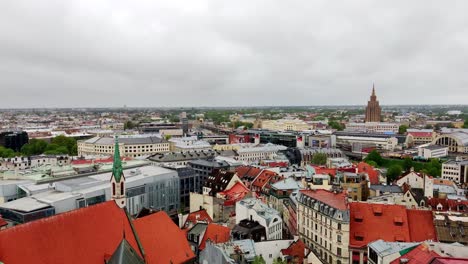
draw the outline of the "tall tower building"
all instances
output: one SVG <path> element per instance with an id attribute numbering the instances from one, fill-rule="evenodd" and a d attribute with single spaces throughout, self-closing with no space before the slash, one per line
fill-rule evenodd
<path id="1" fill-rule="evenodd" d="M 369 101 L 368 102 L 366 109 L 365 118 L 365 122 L 380 122 L 381 120 L 381 108 L 378 101 L 375 92 L 375 88 L 373 84 L 372 94 Z"/>
<path id="2" fill-rule="evenodd" d="M 111 182 L 111 197 L 116 203 L 120 208 L 124 208 L 126 205 L 125 182 L 125 177 L 123 173 L 122 160 L 121 162 L 118 138 L 116 135 L 115 139 L 114 154 L 113 163 L 112 174 L 110 182 Z"/>

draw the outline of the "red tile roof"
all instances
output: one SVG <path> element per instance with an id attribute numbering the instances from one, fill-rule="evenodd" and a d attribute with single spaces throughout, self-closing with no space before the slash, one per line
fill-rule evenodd
<path id="1" fill-rule="evenodd" d="M 287 263 L 303 263 L 304 261 L 306 245 L 301 241 L 303 240 L 298 240 L 294 242 L 286 249 L 282 249 L 281 251 L 282 255 L 292 257 L 292 261 Z"/>
<path id="2" fill-rule="evenodd" d="M 79 263 L 100 264 L 104 263 L 104 256 L 113 254 L 125 234 L 126 239 L 139 255 L 137 244 L 125 212 L 116 205 L 114 201 L 109 201 L 100 204 L 56 215 L 50 217 L 16 226 L 0 231 L 0 261 L 11 264 L 20 263 Z M 148 247 L 147 252 L 152 252 Z"/>
<path id="3" fill-rule="evenodd" d="M 408 264 L 426 264 L 431 263 L 431 262 L 435 257 L 439 257 L 439 255 L 433 251 L 431 251 L 427 244 L 423 243 L 418 246 L 406 254 L 397 259 L 393 260 L 390 264 L 400 264 L 400 260 L 403 259 L 407 259 L 409 260 Z"/>
<path id="4" fill-rule="evenodd" d="M 111 158 L 103 159 L 97 159 L 93 160 L 89 159 L 82 159 L 74 160 L 70 163 L 72 164 L 75 165 L 80 165 L 98 163 L 112 163 L 113 161 L 113 157 L 109 157 Z M 121 160 L 124 161 L 132 160 L 132 158 L 128 157 L 122 157 Z"/>
<path id="5" fill-rule="evenodd" d="M 461 201 L 451 199 L 441 198 L 430 198 L 428 199 L 427 200 L 427 205 L 431 207 L 432 210 L 436 211 L 446 211 L 450 210 L 451 211 L 455 211 L 468 212 L 468 201 L 464 200 L 459 200 Z M 436 207 L 440 204 L 443 208 L 440 210 Z"/>
<path id="6" fill-rule="evenodd" d="M 299 190 L 302 194 L 310 197 L 329 205 L 330 206 L 340 210 L 345 210 L 347 209 L 346 198 L 347 200 L 346 194 L 342 192 L 340 193 L 336 193 L 329 191 L 321 189 L 317 189 L 319 190 Z"/>
<path id="7" fill-rule="evenodd" d="M 222 243 L 226 242 L 230 240 L 230 228 L 226 227 L 212 223 L 208 225 L 203 238 L 200 244 L 199 249 L 202 250 L 206 247 L 206 241 L 209 239 L 211 242 L 216 243 Z"/>
<path id="8" fill-rule="evenodd" d="M 407 134 L 412 136 L 415 137 L 432 137 L 432 132 L 407 132 Z"/>
<path id="9" fill-rule="evenodd" d="M 0 217 L 0 227 L 2 227 L 8 225 L 8 224 L 4 219 Z"/>
<path id="10" fill-rule="evenodd" d="M 199 222 L 203 222 L 208 223 L 208 224 L 213 222 L 212 218 L 209 216 L 205 209 L 201 209 L 201 210 L 196 211 L 188 214 L 187 218 L 184 225 L 186 227 L 191 224 L 193 224 L 193 225 Z"/>
<path id="11" fill-rule="evenodd" d="M 242 200 L 250 191 L 242 182 L 238 182 L 235 184 L 228 190 L 218 193 L 220 195 L 225 199 L 224 205 L 233 205 L 238 201 Z"/>
<path id="12" fill-rule="evenodd" d="M 406 207 L 399 205 L 394 205 L 374 204 L 354 202 L 350 204 L 350 247 L 360 248 L 365 247 L 371 242 L 380 239 L 391 242 L 399 241 L 402 242 L 411 242 L 406 212 Z"/>
<path id="13" fill-rule="evenodd" d="M 466 264 L 468 263 L 468 259 L 466 258 L 463 259 L 461 258 L 440 257 L 437 257 L 431 262 L 429 263 L 434 264 Z"/>
<path id="14" fill-rule="evenodd" d="M 165 212 L 161 211 L 142 218 L 139 218 L 134 221 L 134 225 L 144 249 L 145 249 L 146 259 L 147 263 L 183 263 L 196 257 L 190 247 L 185 235 L 174 223 Z"/>
<path id="15" fill-rule="evenodd" d="M 237 168 L 236 167 L 236 172 L 239 178 L 241 179 L 246 178 L 251 178 L 252 180 L 263 170 L 256 167 L 250 166 L 241 166 Z"/>
<path id="16" fill-rule="evenodd" d="M 400 205 L 372 204 L 366 203 L 359 203 L 355 202 L 350 204 L 350 247 L 361 248 L 367 246 L 368 243 L 380 239 L 390 242 L 419 242 L 431 239 L 435 241 L 437 240 L 436 232 L 433 222 L 432 212 L 425 210 L 407 210 L 404 206 Z"/>
<path id="17" fill-rule="evenodd" d="M 260 189 L 269 182 L 269 181 L 273 176 L 277 175 L 277 173 L 267 170 L 263 170 L 256 178 L 252 183 L 252 187 L 253 186 L 259 189 Z"/>
<path id="18" fill-rule="evenodd" d="M 314 169 L 316 174 L 322 174 L 336 176 L 336 173 L 337 169 L 333 168 L 328 168 L 317 166 L 313 166 Z"/>
<path id="19" fill-rule="evenodd" d="M 358 173 L 367 173 L 369 177 L 369 180 L 371 184 L 378 184 L 379 182 L 379 173 L 375 168 L 368 164 L 364 162 L 360 162 L 358 165 Z"/>
<path id="20" fill-rule="evenodd" d="M 421 241 L 430 240 L 437 241 L 437 237 L 435 228 L 433 220 L 433 215 L 431 211 L 425 210 L 407 210 L 408 221 L 409 225 L 410 237 L 412 241 L 417 241 L 417 242 Z"/>

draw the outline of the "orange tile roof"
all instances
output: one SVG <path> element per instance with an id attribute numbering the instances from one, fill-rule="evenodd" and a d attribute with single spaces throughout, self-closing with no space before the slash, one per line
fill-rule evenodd
<path id="1" fill-rule="evenodd" d="M 319 190 L 299 190 L 302 194 L 310 197 L 329 205 L 330 206 L 340 210 L 345 210 L 347 209 L 346 198 L 347 200 L 346 194 L 342 192 L 338 193 L 336 193 L 329 191 L 321 189 L 317 189 Z"/>
<path id="2" fill-rule="evenodd" d="M 439 255 L 435 252 L 430 250 L 430 249 L 427 244 L 423 243 L 418 246 L 406 254 L 392 261 L 391 264 L 399 264 L 401 259 L 407 259 L 410 261 L 406 263 L 409 264 L 423 264 L 430 263 L 435 257 L 439 257 Z"/>
<path id="3" fill-rule="evenodd" d="M 316 174 L 324 174 L 328 175 L 329 174 L 333 176 L 336 176 L 336 173 L 337 169 L 333 168 L 327 168 L 319 166 L 313 166 L 313 167 L 315 170 Z"/>
<path id="4" fill-rule="evenodd" d="M 368 243 L 380 239 L 391 242 L 411 242 L 407 218 L 406 210 L 405 206 L 397 205 L 371 204 L 367 203 L 354 202 L 350 204 L 350 246 L 352 247 L 359 248 L 366 247 Z"/>
<path id="5" fill-rule="evenodd" d="M 427 210 L 407 210 L 408 221 L 409 225 L 410 236 L 411 240 L 417 242 L 421 241 L 430 240 L 437 241 L 437 237 L 435 227 L 434 225 L 432 212 Z"/>
<path id="6" fill-rule="evenodd" d="M 99 204 L 23 224 L 0 231 L 0 261 L 11 264 L 20 263 L 76 263 L 103 264 L 105 255 L 112 255 L 124 236 L 132 247 L 140 254 L 135 238 L 124 210 L 120 209 L 113 200 Z M 152 252 L 149 248 L 146 252 Z"/>
<path id="7" fill-rule="evenodd" d="M 230 189 L 219 193 L 218 194 L 225 197 L 224 198 L 225 200 L 224 205 L 233 205 L 238 201 L 242 200 L 250 191 L 242 182 L 237 182 L 237 183 L 233 185 Z"/>
<path id="8" fill-rule="evenodd" d="M 201 222 L 212 223 L 213 221 L 211 217 L 208 214 L 205 209 L 201 209 L 201 210 L 196 211 L 188 214 L 187 218 L 185 222 L 184 226 L 186 226 L 191 223 L 191 224 L 195 224 L 199 222 Z"/>
<path id="9" fill-rule="evenodd" d="M 230 240 L 230 232 L 231 230 L 227 227 L 226 227 L 212 223 L 208 225 L 203 238 L 200 244 L 199 249 L 202 250 L 206 247 L 206 241 L 209 239 L 211 242 L 216 243 L 222 243 L 226 242 Z"/>
<path id="10" fill-rule="evenodd" d="M 165 212 L 161 211 L 142 218 L 137 219 L 134 221 L 134 225 L 144 249 L 145 249 L 146 259 L 147 263 L 182 263 L 194 259 L 195 256 L 189 245 L 184 232 L 178 228 Z"/>
<path id="11" fill-rule="evenodd" d="M 286 249 L 282 249 L 281 252 L 284 256 L 288 256 L 292 257 L 292 262 L 290 263 L 303 263 L 304 261 L 306 246 L 302 241 L 303 240 L 298 240 L 294 242 Z"/>
<path id="12" fill-rule="evenodd" d="M 277 175 L 277 173 L 267 170 L 263 170 L 256 178 L 252 184 L 252 186 L 254 186 L 258 188 L 262 188 L 264 185 L 268 183 L 271 178 L 272 177 L 276 175 Z"/>
<path id="13" fill-rule="evenodd" d="M 369 180 L 371 184 L 378 184 L 379 182 L 379 173 L 375 168 L 368 164 L 364 162 L 360 162 L 358 165 L 358 173 L 367 173 L 369 177 Z"/>
<path id="14" fill-rule="evenodd" d="M 368 243 L 380 239 L 390 242 L 419 242 L 427 240 L 437 241 L 436 231 L 433 222 L 432 212 L 427 210 L 410 210 L 400 205 L 373 204 L 365 203 L 359 203 L 355 202 L 350 204 L 350 246 L 358 248 L 367 246 Z"/>

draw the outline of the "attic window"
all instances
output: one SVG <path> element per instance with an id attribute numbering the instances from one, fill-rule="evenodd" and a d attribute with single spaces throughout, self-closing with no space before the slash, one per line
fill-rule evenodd
<path id="1" fill-rule="evenodd" d="M 361 213 L 360 212 L 356 212 L 354 216 L 355 221 L 357 222 L 361 222 L 363 221 L 363 217 Z"/>
<path id="2" fill-rule="evenodd" d="M 373 212 L 375 216 L 381 216 L 382 214 L 382 207 L 380 206 L 374 206 L 373 208 Z"/>
<path id="3" fill-rule="evenodd" d="M 355 232 L 355 236 L 354 236 L 357 241 L 363 241 L 364 239 L 364 233 L 362 232 Z"/>
<path id="4" fill-rule="evenodd" d="M 405 239 L 403 235 L 395 235 L 395 241 L 398 242 L 405 242 Z"/>
<path id="5" fill-rule="evenodd" d="M 404 222 L 402 217 L 398 216 L 394 217 L 394 224 L 398 226 L 402 226 Z"/>

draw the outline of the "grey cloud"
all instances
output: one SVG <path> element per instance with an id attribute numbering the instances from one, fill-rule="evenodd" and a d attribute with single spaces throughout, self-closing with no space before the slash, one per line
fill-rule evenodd
<path id="1" fill-rule="evenodd" d="M 468 7 L 467 1 L 334 1 L 176 1 L 7 1 L 0 1 L 0 89 L 2 93 L 0 108 L 7 107 L 131 106 L 309 105 L 338 104 L 364 104 L 369 95 L 372 83 L 376 83 L 377 93 L 382 104 L 399 104 L 468 103 L 468 20 L 464 12 Z"/>

